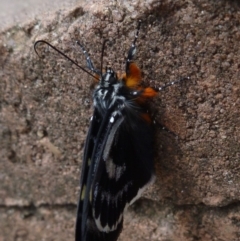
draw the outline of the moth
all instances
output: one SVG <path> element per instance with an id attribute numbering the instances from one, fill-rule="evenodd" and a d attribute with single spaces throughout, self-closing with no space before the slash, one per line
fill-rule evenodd
<path id="1" fill-rule="evenodd" d="M 151 88 L 144 88 L 140 86 L 141 76 L 140 70 L 132 60 L 136 52 L 136 44 L 141 22 L 139 22 L 136 35 L 132 44 L 128 52 L 126 63 L 126 71 L 125 75 L 119 78 L 115 72 L 108 66 L 104 74 L 101 70 L 96 70 L 84 48 L 82 48 L 86 56 L 88 64 L 88 68 L 93 72 L 98 75 L 99 82 L 93 94 L 94 112 L 92 118 L 85 145 L 83 161 L 83 165 L 80 184 L 81 188 L 77 214 L 76 233 L 75 241 L 114 241 L 118 239 L 123 225 L 123 214 L 125 209 L 140 197 L 145 188 L 154 181 L 153 148 L 153 135 L 152 124 L 145 105 L 146 100 L 155 96 L 157 92 Z"/>
<path id="2" fill-rule="evenodd" d="M 80 181 L 80 193 L 79 197 L 76 224 L 75 241 L 116 241 L 121 233 L 123 226 L 123 218 L 124 210 L 138 199 L 146 188 L 154 181 L 155 177 L 154 173 L 153 140 L 153 123 L 148 113 L 147 104 L 148 100 L 154 97 L 161 88 L 141 87 L 141 71 L 133 61 L 133 58 L 136 52 L 136 43 L 140 29 L 141 21 L 139 21 L 137 28 L 136 34 L 128 52 L 126 61 L 125 74 L 119 77 L 110 66 L 103 72 L 102 67 L 104 48 L 106 41 L 103 43 L 101 61 L 101 69 L 96 69 L 93 64 L 89 55 L 83 46 L 77 42 L 86 57 L 87 66 L 88 70 L 85 69 L 49 43 L 43 40 L 37 41 L 34 46 L 36 52 L 36 46 L 40 43 L 45 43 L 75 64 L 94 78 L 99 82 L 94 90 L 93 97 L 94 111 L 92 115 L 84 149 L 83 163 Z M 174 82 L 164 86 L 165 87 L 174 84 Z"/>

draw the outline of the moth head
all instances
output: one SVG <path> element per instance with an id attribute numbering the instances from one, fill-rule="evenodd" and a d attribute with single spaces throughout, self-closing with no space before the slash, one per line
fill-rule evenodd
<path id="1" fill-rule="evenodd" d="M 106 87 L 110 85 L 116 84 L 118 81 L 117 75 L 116 74 L 112 69 L 111 67 L 106 67 L 106 71 L 101 77 L 100 82 L 102 86 L 106 86 Z"/>

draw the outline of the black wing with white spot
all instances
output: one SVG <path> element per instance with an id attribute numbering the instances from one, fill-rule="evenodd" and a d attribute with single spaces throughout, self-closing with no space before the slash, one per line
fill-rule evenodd
<path id="1" fill-rule="evenodd" d="M 95 111 L 85 147 L 84 164 L 82 173 L 81 186 L 76 232 L 76 241 L 116 241 L 122 229 L 124 210 L 137 199 L 146 187 L 153 179 L 153 153 L 152 132 L 151 125 L 138 115 L 124 115 L 120 112 L 108 111 L 102 120 L 99 121 L 100 115 Z M 98 121 L 101 122 L 100 126 Z"/>

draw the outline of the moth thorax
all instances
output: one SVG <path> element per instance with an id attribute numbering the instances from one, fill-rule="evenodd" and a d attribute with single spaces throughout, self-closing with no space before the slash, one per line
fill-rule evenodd
<path id="1" fill-rule="evenodd" d="M 94 93 L 94 105 L 100 112 L 105 113 L 106 111 L 107 110 L 117 104 L 117 105 L 121 102 L 125 101 L 125 97 L 119 94 L 119 90 L 121 89 L 122 85 L 122 83 L 118 81 L 114 84 L 109 84 L 108 87 L 104 87 L 101 85 L 97 86 L 97 87 Z"/>

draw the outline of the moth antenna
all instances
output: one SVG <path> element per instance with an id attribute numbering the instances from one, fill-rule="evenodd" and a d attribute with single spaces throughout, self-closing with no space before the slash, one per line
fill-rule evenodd
<path id="1" fill-rule="evenodd" d="M 39 43 L 43 43 L 47 45 L 53 49 L 67 59 L 79 68 L 94 78 L 98 80 L 98 78 L 91 73 L 81 66 L 76 62 L 61 51 L 54 46 L 47 42 L 48 41 L 43 40 L 39 40 L 35 42 L 34 46 L 34 50 L 39 57 L 40 57 L 39 53 L 37 51 L 37 46 Z"/>
<path id="2" fill-rule="evenodd" d="M 90 57 L 88 53 L 82 44 L 78 41 L 75 42 L 80 46 L 80 47 L 84 54 L 86 58 L 87 64 L 88 69 L 97 74 L 98 75 L 102 74 L 101 73 L 98 69 L 95 69 L 95 68 Z"/>
<path id="3" fill-rule="evenodd" d="M 138 38 L 140 28 L 141 24 L 141 22 L 143 21 L 139 20 L 136 33 L 134 39 L 128 52 L 128 54 L 126 62 L 126 74 L 128 77 L 129 71 L 130 64 L 136 52 L 136 42 Z"/>
<path id="4" fill-rule="evenodd" d="M 137 28 L 137 30 L 134 40 L 132 44 L 133 45 L 135 46 L 137 38 L 138 38 L 139 32 L 141 25 L 142 21 L 140 20 L 139 20 Z"/>
<path id="5" fill-rule="evenodd" d="M 107 39 L 106 38 L 103 42 L 102 46 L 101 59 L 101 69 L 100 67 L 101 72 L 101 76 L 102 76 L 103 62 L 103 57 L 106 44 L 109 40 Z"/>

